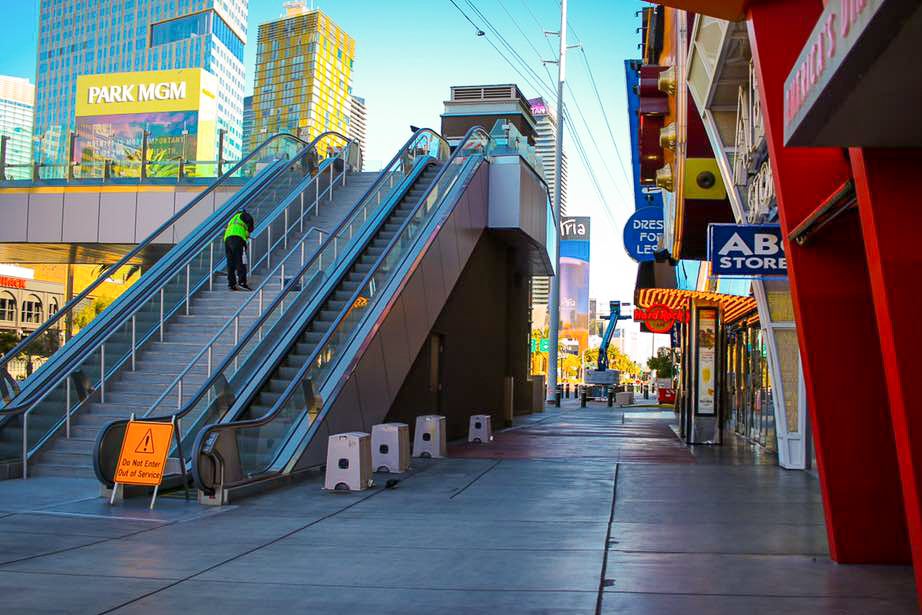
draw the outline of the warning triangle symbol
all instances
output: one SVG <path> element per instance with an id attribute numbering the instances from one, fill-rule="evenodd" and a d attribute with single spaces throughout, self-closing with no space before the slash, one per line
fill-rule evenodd
<path id="1" fill-rule="evenodd" d="M 153 439 L 151 429 L 148 429 L 144 436 L 135 450 L 136 453 L 149 454 L 154 454 Z"/>

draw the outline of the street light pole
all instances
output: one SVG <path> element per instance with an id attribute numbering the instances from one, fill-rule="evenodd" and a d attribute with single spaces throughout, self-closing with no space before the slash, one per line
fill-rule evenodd
<path id="1" fill-rule="evenodd" d="M 565 65 L 567 46 L 566 39 L 567 17 L 567 0 L 561 0 L 561 21 L 559 35 L 558 77 L 557 126 L 555 161 L 554 219 L 555 227 L 555 275 L 551 279 L 549 347 L 549 365 L 555 368 L 549 371 L 547 382 L 547 401 L 556 400 L 559 325 L 560 280 L 560 233 L 562 158 L 564 123 L 564 99 Z"/>

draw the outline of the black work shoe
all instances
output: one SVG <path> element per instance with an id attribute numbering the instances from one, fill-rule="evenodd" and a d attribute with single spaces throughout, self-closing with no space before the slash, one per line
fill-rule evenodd
<path id="1" fill-rule="evenodd" d="M 239 290 L 238 286 L 236 285 L 232 285 L 228 287 L 230 291 L 235 291 Z"/>
<path id="2" fill-rule="evenodd" d="M 239 286 L 240 289 L 243 289 L 247 291 L 252 291 L 251 287 L 246 283 L 240 283 Z"/>

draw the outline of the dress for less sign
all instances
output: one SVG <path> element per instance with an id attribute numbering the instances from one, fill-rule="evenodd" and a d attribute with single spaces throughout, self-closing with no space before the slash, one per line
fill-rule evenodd
<path id="1" fill-rule="evenodd" d="M 758 277 L 787 275 L 787 266 L 781 230 L 778 225 L 754 225 L 710 224 L 708 235 L 708 252 L 712 275 Z"/>

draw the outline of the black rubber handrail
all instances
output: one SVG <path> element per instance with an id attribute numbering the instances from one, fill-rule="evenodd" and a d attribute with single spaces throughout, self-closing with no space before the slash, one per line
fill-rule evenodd
<path id="1" fill-rule="evenodd" d="M 350 310 L 345 308 L 336 318 L 292 380 L 267 413 L 261 417 L 226 423 L 213 424 L 202 429 L 197 437 L 190 456 L 193 466 L 197 465 L 198 454 L 207 438 L 213 433 L 220 431 L 231 431 L 262 426 L 272 422 L 294 393 L 309 368 L 314 364 L 328 342 Z M 481 132 L 489 143 L 490 134 L 478 125 L 469 129 L 451 157 L 447 160 L 406 219 L 385 248 L 375 261 L 356 289 L 344 305 L 351 306 L 366 287 L 377 271 L 385 257 L 387 257 L 439 181 L 449 169 L 453 160 L 464 152 L 463 147 L 474 133 Z M 193 476 L 197 476 L 197 472 L 193 469 Z"/>

